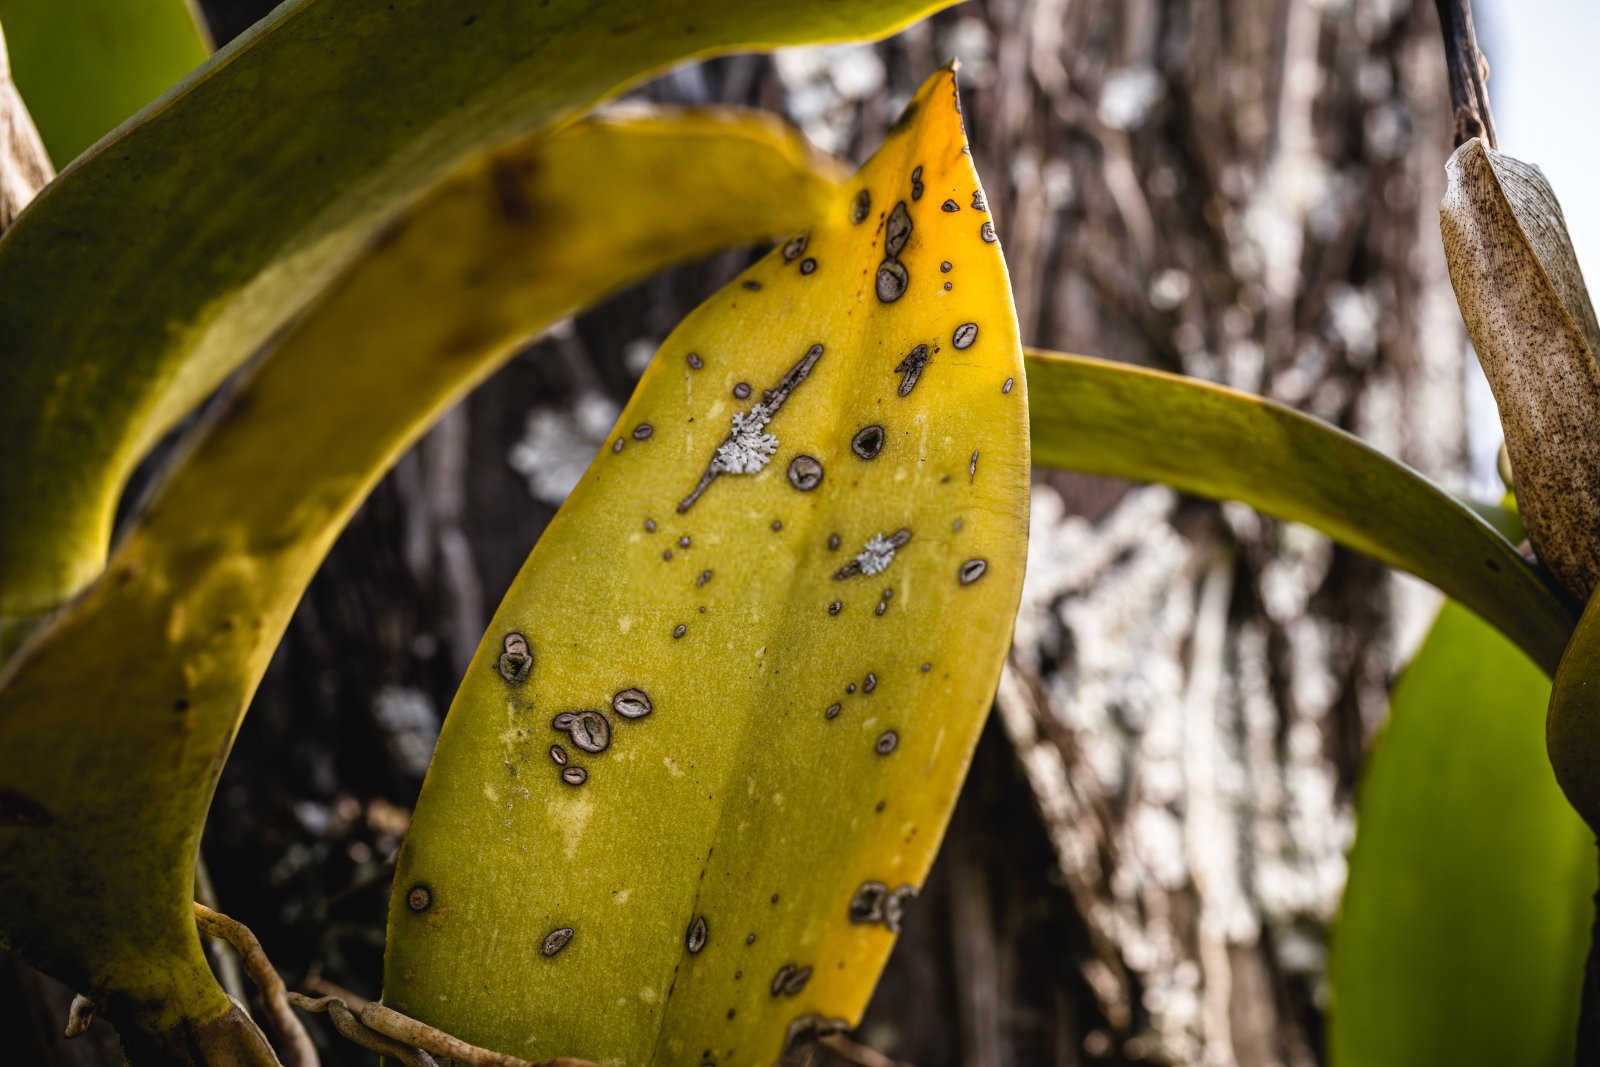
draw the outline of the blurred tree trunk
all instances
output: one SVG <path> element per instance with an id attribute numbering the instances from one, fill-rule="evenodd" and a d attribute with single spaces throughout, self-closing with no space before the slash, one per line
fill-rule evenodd
<path id="1" fill-rule="evenodd" d="M 1154 489 L 1052 473 L 1038 479 L 1029 579 L 1016 649 L 948 841 L 857 1038 L 920 1067 L 1109 1063 L 1306 1064 L 1320 1062 L 1326 928 L 1343 883 L 1352 787 L 1404 641 L 1430 607 L 1427 596 L 1305 530 Z M 643 91 L 654 99 L 743 102 L 787 111 L 828 148 L 862 159 L 930 68 L 959 55 L 971 136 L 1012 272 L 1025 340 L 1193 374 L 1273 396 L 1349 428 L 1432 475 L 1459 484 L 1466 466 L 1463 340 L 1439 250 L 1435 210 L 1451 125 L 1432 5 L 1422 0 L 979 0 L 882 44 L 720 60 L 679 70 Z M 490 611 L 667 329 L 749 259 L 734 253 L 638 287 L 540 341 L 452 414 L 387 478 L 345 534 L 296 615 L 225 773 L 205 843 L 221 907 L 252 924 L 291 980 L 312 968 L 361 993 L 376 993 L 388 869 L 439 721 Z M 216 0 L 235 32 L 265 4 Z M 329 1051 L 329 1062 L 361 1062 L 349 1047 Z"/>

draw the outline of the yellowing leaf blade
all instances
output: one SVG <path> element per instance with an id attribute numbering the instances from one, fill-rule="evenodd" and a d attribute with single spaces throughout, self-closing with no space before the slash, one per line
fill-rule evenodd
<path id="1" fill-rule="evenodd" d="M 821 220 L 713 297 L 668 337 L 605 449 L 541 539 L 493 621 L 447 719 L 396 874 L 384 991 L 389 1004 L 474 1041 L 533 1059 L 563 1054 L 624 1063 L 773 1062 L 787 1043 L 858 1018 L 890 948 L 898 917 L 924 879 L 994 690 L 1018 600 L 1025 552 L 1028 454 L 1020 349 L 1006 273 L 963 138 L 950 71 L 924 85 L 905 120 Z"/>
<path id="2" fill-rule="evenodd" d="M 97 1001 L 129 1038 L 137 1027 L 155 1034 L 229 1008 L 198 949 L 191 906 L 194 856 L 210 795 L 245 708 L 296 602 L 333 539 L 375 480 L 439 413 L 540 327 L 666 264 L 769 234 L 769 227 L 801 225 L 834 196 L 832 169 L 793 132 L 769 117 L 733 112 L 670 112 L 646 117 L 587 121 L 507 148 L 461 168 L 393 224 L 286 337 L 221 414 L 190 443 L 183 461 L 120 543 L 104 574 L 0 673 L 0 938 Z"/>

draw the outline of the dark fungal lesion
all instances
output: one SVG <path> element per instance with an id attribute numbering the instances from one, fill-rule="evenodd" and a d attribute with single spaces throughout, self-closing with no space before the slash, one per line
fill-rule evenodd
<path id="1" fill-rule="evenodd" d="M 918 383 L 930 360 L 929 348 L 927 344 L 918 344 L 894 367 L 894 372 L 902 375 L 897 391 L 900 397 L 909 396 Z"/>
<path id="2" fill-rule="evenodd" d="M 851 211 L 851 223 L 859 224 L 866 220 L 870 213 L 871 201 L 870 189 L 862 188 L 853 199 Z"/>
<path id="3" fill-rule="evenodd" d="M 690 955 L 697 955 L 704 949 L 708 941 L 709 933 L 708 923 L 705 915 L 696 915 L 691 921 L 685 933 L 685 948 Z"/>
<path id="4" fill-rule="evenodd" d="M 965 322 L 958 326 L 952 334 L 952 346 L 959 350 L 964 350 L 970 347 L 975 342 L 978 332 L 978 325 L 974 322 Z"/>
<path id="5" fill-rule="evenodd" d="M 811 455 L 802 453 L 794 457 L 787 469 L 788 482 L 796 489 L 807 493 L 815 489 L 823 482 L 824 470 L 821 462 Z"/>
<path id="6" fill-rule="evenodd" d="M 874 751 L 880 756 L 888 756 L 895 751 L 899 743 L 899 736 L 896 730 L 890 729 L 880 734 L 874 744 Z"/>
<path id="7" fill-rule="evenodd" d="M 958 570 L 958 583 L 964 586 L 972 584 L 984 576 L 987 570 L 987 561 L 982 558 L 971 558 L 962 563 Z"/>
<path id="8" fill-rule="evenodd" d="M 804 253 L 808 243 L 808 235 L 799 235 L 792 238 L 783 245 L 782 256 L 785 262 L 792 262 Z"/>
<path id="9" fill-rule="evenodd" d="M 858 430 L 853 436 L 851 442 L 851 450 L 858 457 L 864 460 L 874 460 L 882 451 L 886 438 L 884 428 L 878 424 L 872 424 Z M 830 538 L 830 548 L 837 548 L 837 534 Z"/>
<path id="10" fill-rule="evenodd" d="M 430 909 L 434 900 L 434 894 L 431 886 L 425 882 L 417 882 L 407 890 L 406 899 L 406 904 L 409 911 L 420 914 Z"/>
<path id="11" fill-rule="evenodd" d="M 540 949 L 541 954 L 546 957 L 553 957 L 565 949 L 572 939 L 575 932 L 573 927 L 559 927 L 550 931 L 541 942 Z"/>
<path id="12" fill-rule="evenodd" d="M 880 302 L 891 303 L 899 299 L 904 293 L 909 284 L 909 273 L 899 258 L 914 228 L 906 203 L 902 200 L 896 203 L 885 225 L 885 257 L 879 265 L 875 278 L 875 292 Z"/>
<path id="13" fill-rule="evenodd" d="M 627 719 L 636 720 L 651 714 L 653 710 L 653 701 L 642 689 L 631 687 L 619 691 L 612 697 L 612 706 L 615 713 Z"/>
<path id="14" fill-rule="evenodd" d="M 924 186 L 922 178 L 924 168 L 920 165 L 913 168 L 910 177 L 911 198 L 913 202 L 920 200 L 924 192 Z"/>
<path id="15" fill-rule="evenodd" d="M 954 213 L 960 211 L 960 206 L 954 199 L 946 199 L 941 206 L 941 210 L 947 213 Z"/>
<path id="16" fill-rule="evenodd" d="M 533 665 L 533 656 L 527 638 L 520 632 L 512 631 L 503 636 L 502 649 L 496 663 L 497 671 L 506 683 L 513 686 L 521 685 L 528 677 Z"/>
<path id="17" fill-rule="evenodd" d="M 793 997 L 800 994 L 812 975 L 813 969 L 810 965 L 802 966 L 792 963 L 785 963 L 778 970 L 769 984 L 770 993 L 775 998 L 782 996 Z"/>

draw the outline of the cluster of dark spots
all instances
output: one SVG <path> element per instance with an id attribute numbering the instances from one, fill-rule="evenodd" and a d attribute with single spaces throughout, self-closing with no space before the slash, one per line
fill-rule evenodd
<path id="1" fill-rule="evenodd" d="M 552 930 L 546 935 L 541 944 L 540 949 L 541 954 L 547 957 L 553 957 L 564 949 L 571 940 L 574 934 L 574 929 L 570 927 L 561 927 Z"/>
<path id="2" fill-rule="evenodd" d="M 894 373 L 902 374 L 902 378 L 897 391 L 900 397 L 907 397 L 916 386 L 930 359 L 928 344 L 918 344 L 906 355 L 894 369 Z"/>
<path id="3" fill-rule="evenodd" d="M 696 587 L 702 587 L 713 577 L 713 571 L 707 568 L 700 573 L 696 580 Z"/>
<path id="4" fill-rule="evenodd" d="M 792 963 L 786 963 L 780 967 L 773 977 L 769 987 L 772 997 L 797 996 L 804 988 L 813 972 L 811 966 L 798 966 Z"/>
<path id="5" fill-rule="evenodd" d="M 834 702 L 828 706 L 824 713 L 825 719 L 830 720 L 836 719 L 842 711 L 842 705 L 838 702 Z"/>
<path id="6" fill-rule="evenodd" d="M 992 221 L 987 220 L 981 224 L 979 233 L 982 240 L 987 243 L 995 243 L 997 239 Z"/>
<path id="7" fill-rule="evenodd" d="M 957 326 L 952 336 L 952 346 L 959 350 L 967 349 L 974 343 L 978 332 L 977 323 L 967 322 Z"/>
<path id="8" fill-rule="evenodd" d="M 703 368 L 704 362 L 702 358 L 697 352 L 692 351 L 687 353 L 685 358 L 688 366 L 695 371 Z"/>
<path id="9" fill-rule="evenodd" d="M 582 766 L 570 765 L 563 768 L 560 775 L 563 782 L 574 787 L 583 785 L 587 781 L 588 773 Z"/>
<path id="10" fill-rule="evenodd" d="M 1002 394 L 1009 394 L 1013 388 L 1014 382 L 1014 378 L 1007 376 L 1001 388 Z"/>
<path id="11" fill-rule="evenodd" d="M 954 199 L 947 199 L 941 206 L 942 211 L 949 213 L 959 212 L 960 206 Z"/>
<path id="12" fill-rule="evenodd" d="M 812 257 L 808 257 L 800 263 L 799 270 L 802 275 L 810 275 L 817 269 L 817 260 Z"/>
<path id="13" fill-rule="evenodd" d="M 553 762 L 559 766 L 565 766 L 568 761 L 568 756 L 564 748 L 559 744 L 552 744 L 549 750 L 549 754 Z"/>
<path id="14" fill-rule="evenodd" d="M 863 681 L 862 688 L 864 693 L 871 693 L 876 689 L 878 682 L 876 673 L 868 671 Z"/>
<path id="15" fill-rule="evenodd" d="M 698 915 L 693 918 L 688 927 L 685 936 L 685 947 L 691 955 L 697 954 L 703 950 L 708 940 L 708 924 L 704 915 Z"/>
<path id="16" fill-rule="evenodd" d="M 533 656 L 525 636 L 519 632 L 514 631 L 503 636 L 502 651 L 497 661 L 497 670 L 505 682 L 514 686 L 522 684 L 527 678 L 533 665 Z"/>
<path id="17" fill-rule="evenodd" d="M 794 457 L 788 467 L 787 476 L 790 483 L 796 489 L 807 492 L 816 489 L 823 480 L 824 472 L 821 462 L 811 455 L 802 453 Z"/>
<path id="18" fill-rule="evenodd" d="M 890 891 L 884 882 L 870 881 L 863 883 L 856 891 L 848 905 L 848 916 L 851 922 L 862 925 L 883 925 L 893 933 L 900 932 L 906 906 L 915 896 L 915 889 L 909 885 L 902 885 Z"/>
<path id="19" fill-rule="evenodd" d="M 982 558 L 973 558 L 963 562 L 958 570 L 958 580 L 961 585 L 969 585 L 977 581 L 987 572 L 987 561 Z"/>
<path id="20" fill-rule="evenodd" d="M 601 712 L 592 710 L 583 710 L 576 712 L 564 712 L 556 715 L 552 721 L 552 728 L 568 735 L 573 745 L 582 751 L 592 754 L 603 752 L 609 747 L 611 734 L 610 723 Z"/>
<path id="21" fill-rule="evenodd" d="M 786 1031 L 783 1050 L 786 1054 L 794 1051 L 808 1044 L 814 1044 L 823 1038 L 844 1033 L 851 1028 L 847 1020 L 840 1018 L 827 1018 L 814 1014 L 806 1014 L 796 1018 L 789 1023 Z"/>
<path id="22" fill-rule="evenodd" d="M 864 460 L 872 460 L 878 456 L 885 444 L 886 435 L 882 425 L 873 424 L 858 430 L 851 440 L 852 453 Z M 836 547 L 837 535 L 833 536 L 831 547 Z"/>
<path id="23" fill-rule="evenodd" d="M 408 909 L 414 913 L 421 913 L 426 911 L 431 907 L 433 900 L 433 891 L 427 883 L 418 882 L 410 887 L 407 892 L 406 901 Z"/>
<path id="24" fill-rule="evenodd" d="M 642 422 L 633 429 L 631 436 L 638 441 L 645 441 L 652 437 L 653 433 L 653 426 L 647 422 Z"/>
<path id="25" fill-rule="evenodd" d="M 680 639 L 686 634 L 686 625 L 681 623 L 675 626 L 672 632 L 673 639 Z"/>
<path id="26" fill-rule="evenodd" d="M 874 743 L 874 751 L 881 756 L 887 756 L 894 752 L 898 745 L 899 739 L 898 733 L 891 729 L 883 732 Z"/>
<path id="27" fill-rule="evenodd" d="M 837 616 L 841 611 L 843 606 L 842 602 L 838 600 L 833 600 L 828 606 L 828 614 L 831 616 Z"/>
<path id="28" fill-rule="evenodd" d="M 735 384 L 732 389 L 732 395 L 736 398 L 741 400 L 746 399 L 751 395 L 751 386 L 746 382 L 742 381 Z"/>
<path id="29" fill-rule="evenodd" d="M 804 252 L 808 243 L 808 237 L 804 235 L 799 235 L 786 242 L 782 249 L 782 255 L 785 262 L 792 262 Z"/>
<path id="30" fill-rule="evenodd" d="M 904 293 L 909 283 L 909 276 L 906 268 L 899 258 L 914 227 L 904 200 L 898 201 L 887 221 L 885 231 L 885 256 L 877 270 L 875 282 L 875 291 L 880 302 L 891 303 L 899 299 Z"/>
<path id="31" fill-rule="evenodd" d="M 972 195 L 971 202 L 971 206 L 976 210 L 983 212 L 987 212 L 986 202 L 982 191 L 975 189 Z"/>
<path id="32" fill-rule="evenodd" d="M 859 224 L 865 220 L 870 212 L 871 196 L 869 189 L 863 188 L 856 195 L 852 202 L 851 217 L 852 224 Z"/>
<path id="33" fill-rule="evenodd" d="M 919 165 L 911 170 L 910 180 L 911 198 L 914 202 L 920 200 L 924 192 L 924 185 L 922 180 L 923 170 L 923 166 Z"/>
<path id="34" fill-rule="evenodd" d="M 653 711 L 653 704 L 650 697 L 643 691 L 637 688 L 626 688 L 616 693 L 612 699 L 612 706 L 615 713 L 624 718 L 634 720 L 647 716 Z"/>
<path id="35" fill-rule="evenodd" d="M 856 924 L 875 924 L 881 921 L 885 902 L 889 893 L 889 888 L 885 883 L 877 881 L 868 881 L 861 884 L 853 895 L 848 905 L 847 912 L 849 920 Z"/>

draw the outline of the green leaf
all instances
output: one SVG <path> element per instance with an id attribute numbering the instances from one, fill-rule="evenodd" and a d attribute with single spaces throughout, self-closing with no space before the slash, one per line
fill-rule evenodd
<path id="1" fill-rule="evenodd" d="M 1457 605 L 1447 604 L 1419 653 L 1394 690 L 1389 722 L 1375 744 L 1359 794 L 1357 835 L 1331 959 L 1330 1057 L 1333 1067 L 1414 1067 L 1421 1064 L 1567 1066 L 1571 1059 L 1597 871 L 1593 838 L 1556 789 L 1545 756 L 1540 723 L 1549 685 L 1537 668 L 1497 633 Z"/>
<path id="2" fill-rule="evenodd" d="M 245 708 L 302 591 L 334 538 L 375 480 L 434 419 L 534 331 L 621 285 L 669 264 L 805 223 L 835 194 L 833 173 L 793 132 L 765 115 L 694 112 L 583 122 L 495 153 L 458 170 L 386 231 L 298 324 L 198 438 L 116 550 L 105 573 L 0 673 L 0 938 L 95 1000 L 124 1030 L 179 1041 L 183 1025 L 228 1010 L 199 950 L 191 908 L 194 857 L 211 794 Z"/>
<path id="3" fill-rule="evenodd" d="M 772 1064 L 786 1045 L 857 1020 L 891 948 L 901 912 L 925 878 L 995 691 L 1022 585 L 1029 481 L 1026 392 L 1009 282 L 962 132 L 951 71 L 925 83 L 883 146 L 813 223 L 695 311 L 666 339 L 603 451 L 543 535 L 496 614 L 449 712 L 397 866 L 385 966 L 385 1003 L 480 1045 L 536 1060 L 561 1054 L 638 1067 L 702 1063 Z"/>
<path id="4" fill-rule="evenodd" d="M 1567 797 L 1591 827 L 1600 826 L 1600 595 L 1590 600 L 1557 671 L 1547 719 L 1547 748 L 1557 779 Z"/>
<path id="5" fill-rule="evenodd" d="M 705 0 L 484 0 L 469 7 L 424 0 L 290 0 L 225 48 L 159 102 L 69 168 L 0 239 L 0 423 L 6 427 L 8 454 L 0 469 L 0 618 L 47 611 L 88 582 L 103 564 L 114 507 L 125 476 L 153 441 L 328 283 L 387 217 L 464 155 L 522 133 L 559 124 L 665 65 L 697 55 L 888 33 L 946 0 L 832 0 L 828 3 L 712 2 Z"/>
<path id="6" fill-rule="evenodd" d="M 140 108 L 158 97 L 206 59 L 211 49 L 183 0 L 0 0 L 0 21 L 12 50 L 13 77 L 54 161 L 63 166 Z"/>
<path id="7" fill-rule="evenodd" d="M 1424 579 L 1494 624 L 1548 672 L 1553 672 L 1576 619 L 1570 605 L 1486 520 L 1423 477 L 1333 426 L 1271 401 L 1193 379 L 1097 359 L 1030 350 L 1027 375 L 1034 398 L 1033 440 L 1036 463 L 1140 481 L 1158 481 L 1201 496 L 1242 501 L 1270 515 L 1311 525 L 1343 544 Z"/>

